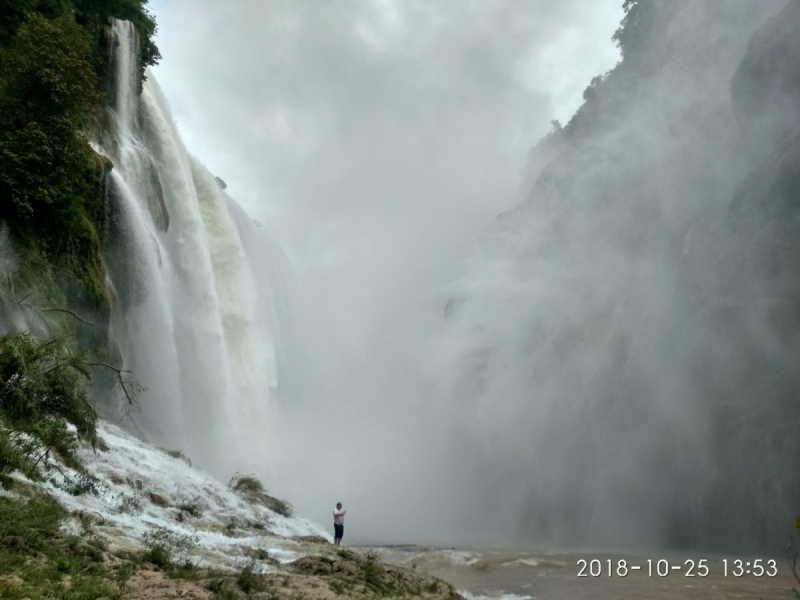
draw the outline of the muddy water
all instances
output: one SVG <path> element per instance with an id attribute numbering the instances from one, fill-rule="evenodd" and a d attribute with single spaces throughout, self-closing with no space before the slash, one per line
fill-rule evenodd
<path id="1" fill-rule="evenodd" d="M 788 599 L 787 589 L 800 587 L 792 575 L 786 559 L 775 557 L 772 564 L 765 557 L 717 557 L 671 553 L 655 553 L 647 555 L 556 553 L 538 551 L 472 550 L 439 549 L 405 546 L 379 548 L 384 561 L 443 578 L 471 595 L 498 598 L 505 595 L 512 595 L 540 600 L 563 599 L 621 600 L 704 599 Z M 754 574 L 761 570 L 752 563 L 758 558 L 767 573 L 759 577 Z M 584 564 L 586 560 L 585 576 L 578 576 Z M 741 560 L 741 576 L 734 576 L 740 569 L 736 559 Z M 723 559 L 727 559 L 728 572 L 726 577 Z M 612 573 L 608 574 L 608 561 L 611 561 Z"/>

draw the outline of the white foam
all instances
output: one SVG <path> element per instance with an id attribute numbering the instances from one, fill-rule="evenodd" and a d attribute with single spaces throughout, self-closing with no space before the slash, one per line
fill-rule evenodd
<path id="1" fill-rule="evenodd" d="M 490 595 L 483 595 L 473 594 L 465 590 L 459 590 L 459 594 L 463 596 L 468 600 L 533 600 L 534 597 L 527 595 L 507 594 L 500 592 Z"/>
<path id="2" fill-rule="evenodd" d="M 532 559 L 527 559 L 521 558 L 509 562 L 503 563 L 503 566 L 522 566 L 535 567 L 539 566 L 539 561 Z"/>
<path id="3" fill-rule="evenodd" d="M 67 481 L 77 479 L 78 473 L 67 468 L 50 471 L 44 487 L 70 511 L 95 515 L 94 531 L 122 547 L 142 548 L 144 535 L 163 529 L 180 538 L 192 540 L 195 546 L 196 563 L 200 566 L 236 567 L 246 560 L 245 548 L 262 549 L 280 563 L 291 562 L 306 553 L 304 546 L 291 539 L 298 536 L 319 536 L 331 541 L 331 536 L 319 525 L 302 517 L 284 517 L 263 506 L 247 502 L 215 478 L 184 460 L 143 442 L 114 425 L 101 421 L 98 425 L 98 433 L 109 449 L 104 451 L 87 448 L 78 450 L 75 455 L 97 479 L 94 492 L 75 496 L 68 492 Z M 184 514 L 183 522 L 179 521 L 179 503 L 195 502 L 204 507 L 200 518 Z M 151 502 L 151 494 L 156 494 L 168 502 L 167 507 Z M 266 525 L 265 530 L 253 527 L 254 522 Z M 65 526 L 73 528 L 79 527 L 77 520 Z"/>

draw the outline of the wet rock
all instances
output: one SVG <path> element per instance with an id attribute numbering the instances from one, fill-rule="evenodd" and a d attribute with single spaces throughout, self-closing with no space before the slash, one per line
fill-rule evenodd
<path id="1" fill-rule="evenodd" d="M 161 495 L 154 492 L 149 492 L 149 498 L 152 503 L 158 506 L 167 507 L 170 505 L 170 501 L 165 497 Z"/>

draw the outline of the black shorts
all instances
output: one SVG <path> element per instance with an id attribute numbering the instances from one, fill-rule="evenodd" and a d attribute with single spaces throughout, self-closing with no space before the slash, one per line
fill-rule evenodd
<path id="1" fill-rule="evenodd" d="M 335 532 L 334 537 L 337 538 L 342 538 L 343 536 L 343 532 L 344 528 L 343 524 L 334 524 L 334 528 Z"/>

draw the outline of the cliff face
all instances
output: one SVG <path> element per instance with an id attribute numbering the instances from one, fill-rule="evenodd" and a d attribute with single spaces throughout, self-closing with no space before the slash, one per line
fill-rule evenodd
<path id="1" fill-rule="evenodd" d="M 4 3 L 0 11 L 0 233 L 5 243 L 0 253 L 4 260 L 0 281 L 0 331 L 29 330 L 45 338 L 57 332 L 76 335 L 80 347 L 101 351 L 107 343 L 105 331 L 114 296 L 108 285 L 103 249 L 108 242 L 107 225 L 109 203 L 103 190 L 113 163 L 95 153 L 88 142 L 105 126 L 103 116 L 111 75 L 109 71 L 110 40 L 105 34 L 111 17 L 124 17 L 133 21 L 138 31 L 143 62 L 139 82 L 145 66 L 157 62 L 159 54 L 152 40 L 156 25 L 143 0 L 65 0 L 57 2 L 20 1 Z M 86 319 L 98 324 L 96 328 L 85 326 Z"/>
<path id="2" fill-rule="evenodd" d="M 467 437 L 484 449 L 476 463 L 511 465 L 504 474 L 475 468 L 476 481 L 489 476 L 500 487 L 517 489 L 503 501 L 489 492 L 483 500 L 513 514 L 528 538 L 574 544 L 621 544 L 749 550 L 782 547 L 800 502 L 800 487 L 795 476 L 800 445 L 795 416 L 800 380 L 794 373 L 798 352 L 797 290 L 785 281 L 796 267 L 798 169 L 796 69 L 798 2 L 787 3 L 632 2 L 618 35 L 624 61 L 586 89 L 586 103 L 563 129 L 555 129 L 544 143 L 550 154 L 524 203 L 498 219 L 487 232 L 453 292 L 462 301 L 447 321 L 460 346 L 454 364 L 453 397 L 486 415 L 477 428 L 465 422 Z"/>
<path id="3" fill-rule="evenodd" d="M 732 86 L 734 107 L 748 145 L 755 156 L 771 152 L 800 130 L 800 38 L 797 34 L 797 28 L 800 23 L 800 2 L 793 0 L 779 14 L 767 22 L 752 38 L 746 55 L 735 73 Z"/>
<path id="4" fill-rule="evenodd" d="M 774 290 L 791 288 L 791 294 L 780 294 L 787 297 L 796 293 L 798 262 L 797 234 L 800 226 L 800 38 L 796 35 L 800 22 L 800 2 L 793 1 L 778 15 L 766 23 L 753 37 L 746 56 L 737 70 L 732 85 L 734 106 L 747 146 L 761 164 L 740 186 L 731 207 L 732 226 L 743 236 L 745 254 Z"/>

